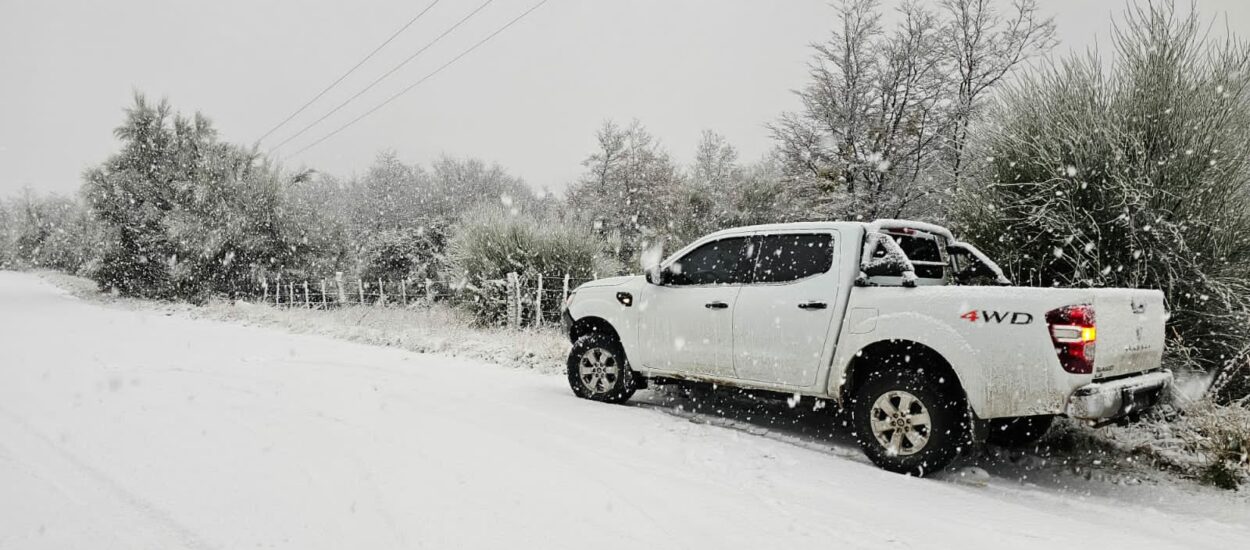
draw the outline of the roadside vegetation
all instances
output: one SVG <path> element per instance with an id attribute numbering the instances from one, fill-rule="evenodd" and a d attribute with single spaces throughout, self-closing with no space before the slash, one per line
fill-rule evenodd
<path id="1" fill-rule="evenodd" d="M 669 250 L 710 231 L 742 224 L 819 219 L 911 218 L 946 224 L 992 256 L 1016 283 L 1043 286 L 1125 286 L 1163 289 L 1170 309 L 1167 366 L 1209 384 L 1145 421 L 1155 438 L 1121 447 L 1149 453 L 1208 484 L 1235 488 L 1250 476 L 1250 173 L 1250 47 L 1236 38 L 1210 39 L 1205 19 L 1162 2 L 1128 7 L 1110 38 L 1114 50 L 1053 59 L 1054 27 L 1033 0 L 904 3 L 887 26 L 880 0 L 847 0 L 834 6 L 835 26 L 828 41 L 813 46 L 809 84 L 796 91 L 802 108 L 770 122 L 777 148 L 762 159 L 741 160 L 734 146 L 712 131 L 705 132 L 688 165 L 679 162 L 641 122 L 605 122 L 583 163 L 584 173 L 560 195 L 538 190 L 496 165 L 473 158 L 443 158 L 426 165 L 407 164 L 391 152 L 381 152 L 365 174 L 350 179 L 277 165 L 257 150 L 224 141 L 206 116 L 178 114 L 169 103 L 137 95 L 115 133 L 120 146 L 112 157 L 85 173 L 82 191 L 75 197 L 24 194 L 0 201 L 0 267 L 53 269 L 90 277 L 103 291 L 134 297 L 202 303 L 250 297 L 262 278 L 322 278 L 340 271 L 354 277 L 401 279 L 469 290 L 437 306 L 457 316 L 445 326 L 499 326 L 503 276 L 559 273 L 585 277 L 638 271 L 642 252 L 660 246 Z M 351 309 L 322 314 L 343 322 Z"/>

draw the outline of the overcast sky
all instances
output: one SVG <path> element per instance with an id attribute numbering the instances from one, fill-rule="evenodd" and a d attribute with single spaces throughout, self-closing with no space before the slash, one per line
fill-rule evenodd
<path id="1" fill-rule="evenodd" d="M 594 147 L 594 132 L 606 119 L 642 121 L 683 163 L 689 160 L 703 128 L 723 133 L 751 161 L 772 147 L 764 124 L 797 105 L 791 90 L 804 84 L 810 43 L 826 38 L 833 24 L 832 10 L 824 0 L 552 0 L 504 33 L 360 123 L 296 157 L 290 155 L 427 74 L 529 7 L 537 0 L 495 0 L 480 13 L 380 85 L 278 152 L 288 166 L 302 165 L 344 176 L 362 172 L 380 149 L 395 149 L 406 162 L 426 163 L 440 155 L 472 156 L 498 162 L 536 187 L 560 191 L 581 173 L 581 162 Z M 104 160 L 118 146 L 112 134 L 134 90 L 169 99 L 182 112 L 202 111 L 212 119 L 225 140 L 250 144 L 348 68 L 433 0 L 400 1 L 286 0 L 111 0 L 0 0 L 0 197 L 26 186 L 42 191 L 73 192 L 84 168 Z M 351 95 L 481 4 L 485 0 L 441 0 L 433 9 L 339 87 L 261 145 L 272 146 Z M 1062 52 L 1108 43 L 1112 14 L 1124 7 L 1121 1 L 1041 0 L 1042 7 L 1056 17 Z M 1250 37 L 1250 0 L 1197 0 L 1198 10 L 1244 37 Z"/>

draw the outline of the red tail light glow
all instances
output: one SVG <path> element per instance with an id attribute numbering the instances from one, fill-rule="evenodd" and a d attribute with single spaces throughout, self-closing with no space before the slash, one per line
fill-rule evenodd
<path id="1" fill-rule="evenodd" d="M 1062 307 L 1049 311 L 1045 316 L 1050 329 L 1051 338 L 1062 367 L 1065 371 L 1075 374 L 1090 374 L 1094 372 L 1096 333 L 1095 314 L 1092 306 L 1083 304 Z"/>

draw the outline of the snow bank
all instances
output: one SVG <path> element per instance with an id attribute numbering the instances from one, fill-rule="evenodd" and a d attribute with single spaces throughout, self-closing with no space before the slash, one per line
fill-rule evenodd
<path id="1" fill-rule="evenodd" d="M 367 344 L 400 348 L 408 351 L 474 358 L 510 367 L 530 369 L 548 373 L 563 372 L 570 344 L 557 327 L 517 331 L 476 327 L 469 314 L 441 304 L 400 307 L 353 306 L 324 310 L 297 308 L 280 308 L 241 301 L 216 300 L 202 306 L 180 303 L 158 302 L 113 297 L 99 292 L 92 281 L 56 272 L 39 272 L 40 276 L 79 298 L 105 301 L 131 308 L 161 310 L 186 314 L 192 317 L 280 327 L 295 333 L 322 335 Z"/>
<path id="2" fill-rule="evenodd" d="M 1040 475 L 1049 477 L 1065 487 L 1074 476 L 1117 484 L 1171 484 L 1177 476 L 1229 488 L 1236 483 L 1225 481 L 1250 479 L 1250 469 L 1245 452 L 1250 446 L 1250 409 L 1219 407 L 1188 397 L 1203 381 L 1180 378 L 1177 387 L 1187 389 L 1172 398 L 1175 404 L 1135 424 L 1094 429 L 1074 421 L 1063 421 L 1037 446 L 1021 452 L 990 448 L 972 461 L 1000 476 L 1035 481 Z M 219 301 L 202 306 L 123 299 L 100 294 L 91 281 L 55 272 L 43 272 L 39 275 L 79 298 L 108 301 L 128 307 L 179 313 L 194 317 L 279 327 L 292 332 L 323 335 L 367 344 L 480 359 L 501 365 L 552 374 L 562 374 L 569 344 L 557 328 L 519 331 L 475 327 L 467 314 L 446 306 L 391 307 L 353 306 L 327 311 Z M 728 427 L 745 423 L 753 434 L 760 425 L 760 410 L 744 410 L 738 416 L 724 406 L 735 398 L 725 396 L 714 400 Z M 794 423 L 793 415 L 780 410 L 774 412 L 779 422 Z M 661 397 L 661 401 L 680 410 L 692 404 Z M 841 454 L 858 456 L 858 449 L 848 448 Z M 770 423 L 766 431 L 779 429 Z"/>

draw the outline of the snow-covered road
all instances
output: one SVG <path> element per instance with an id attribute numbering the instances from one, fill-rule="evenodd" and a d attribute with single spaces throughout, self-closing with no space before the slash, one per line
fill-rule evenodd
<path id="1" fill-rule="evenodd" d="M 813 548 L 1243 548 L 1250 539 L 1250 513 L 1239 500 L 1170 487 L 1143 487 L 1121 493 L 1089 494 L 995 478 L 988 487 L 902 477 L 877 470 L 863 460 L 664 414 L 653 407 L 601 405 L 573 398 L 560 377 L 265 329 L 103 306 L 72 298 L 32 275 L 0 272 L 0 548 L 224 548 Z"/>

